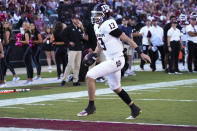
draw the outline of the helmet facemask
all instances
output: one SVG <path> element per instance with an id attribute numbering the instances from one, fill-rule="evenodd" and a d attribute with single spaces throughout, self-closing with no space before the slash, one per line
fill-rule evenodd
<path id="1" fill-rule="evenodd" d="M 104 20 L 105 14 L 101 11 L 91 11 L 91 23 L 94 24 L 98 24 L 103 22 Z"/>

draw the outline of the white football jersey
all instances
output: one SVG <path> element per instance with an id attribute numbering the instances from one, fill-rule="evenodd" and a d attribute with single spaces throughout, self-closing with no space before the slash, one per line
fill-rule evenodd
<path id="1" fill-rule="evenodd" d="M 97 39 L 98 43 L 103 50 L 103 52 L 106 57 L 107 58 L 111 58 L 109 59 L 113 58 L 118 57 L 123 55 L 123 45 L 121 41 L 120 42 L 120 38 L 117 38 L 109 34 L 112 31 L 118 28 L 118 26 L 115 20 L 111 19 L 110 19 L 108 20 L 107 20 L 100 25 L 100 26 L 97 24 L 94 25 L 94 29 Z"/>

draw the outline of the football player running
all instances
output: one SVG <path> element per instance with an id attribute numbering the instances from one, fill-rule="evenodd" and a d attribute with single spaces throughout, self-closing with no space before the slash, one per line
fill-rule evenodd
<path id="1" fill-rule="evenodd" d="M 137 45 L 133 40 L 128 37 L 120 30 L 119 29 L 117 24 L 115 20 L 110 18 L 109 19 L 111 10 L 109 6 L 105 4 L 97 4 L 91 12 L 91 21 L 94 25 L 94 29 L 97 39 L 97 44 L 98 42 L 96 49 L 94 53 L 98 53 L 102 50 L 107 59 L 107 60 L 97 65 L 88 71 L 86 76 L 87 82 L 88 91 L 89 99 L 89 103 L 87 107 L 81 112 L 76 115 L 79 116 L 86 116 L 92 114 L 96 111 L 96 108 L 94 104 L 95 94 L 95 79 L 99 77 L 107 76 L 108 78 L 108 82 L 110 89 L 114 91 L 130 108 L 131 110 L 131 115 L 126 119 L 131 119 L 135 118 L 141 113 L 141 109 L 136 105 L 134 103 L 124 89 L 121 88 L 121 83 L 120 85 L 121 77 L 121 70 L 125 64 L 125 60 L 123 54 L 123 45 L 121 41 L 121 40 L 126 42 L 130 44 L 136 50 L 143 60 L 147 62 L 151 62 L 150 57 L 144 54 L 143 54 Z"/>

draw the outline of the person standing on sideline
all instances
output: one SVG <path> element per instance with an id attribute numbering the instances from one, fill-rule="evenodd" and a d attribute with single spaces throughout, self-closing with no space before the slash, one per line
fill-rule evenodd
<path id="1" fill-rule="evenodd" d="M 45 30 L 45 32 L 43 42 L 44 46 L 43 49 L 45 52 L 47 58 L 48 70 L 50 72 L 52 72 L 51 60 L 51 58 L 56 66 L 55 55 L 54 50 L 54 46 L 53 46 L 51 42 L 50 44 L 50 38 L 52 34 L 51 29 L 50 27 L 46 27 Z"/>
<path id="2" fill-rule="evenodd" d="M 24 53 L 23 60 L 26 67 L 27 73 L 27 80 L 24 84 L 28 85 L 32 85 L 33 77 L 33 73 L 32 58 L 32 51 L 31 47 L 29 43 L 31 36 L 30 30 L 30 26 L 28 22 L 23 22 L 22 26 L 24 33 L 23 38 L 22 36 L 22 40 L 18 41 L 23 44 L 22 48 L 24 49 Z"/>
<path id="3" fill-rule="evenodd" d="M 42 41 L 43 43 L 42 37 L 40 33 L 37 29 L 37 28 L 34 23 L 32 23 L 30 24 L 31 38 L 31 43 L 29 44 L 32 44 L 32 53 L 33 61 L 36 67 L 37 72 L 37 76 L 34 77 L 34 80 L 41 80 L 41 75 L 40 77 L 41 73 L 41 65 L 39 59 L 39 58 L 41 51 L 41 47 Z"/>
<path id="4" fill-rule="evenodd" d="M 78 82 L 79 78 L 79 73 L 81 61 L 82 53 L 82 39 L 85 39 L 86 35 L 85 36 L 85 31 L 82 22 L 78 19 L 80 18 L 79 15 L 75 14 L 76 15 L 73 15 L 71 20 L 72 22 L 72 24 L 65 29 L 62 34 L 62 37 L 65 38 L 65 42 L 66 40 L 69 44 L 68 60 L 68 64 L 65 70 L 64 75 L 62 79 L 61 86 L 65 86 L 66 79 L 69 75 L 72 68 L 73 71 L 73 86 L 78 86 L 82 85 Z"/>
<path id="5" fill-rule="evenodd" d="M 159 50 L 161 57 L 163 70 L 165 68 L 164 61 L 164 57 L 165 57 L 164 53 L 163 44 L 163 37 L 164 33 L 162 28 L 158 25 L 157 18 L 154 18 L 152 21 L 152 25 L 149 32 L 148 33 L 147 38 L 148 36 L 149 46 L 149 54 L 151 58 L 152 63 L 151 64 L 150 66 L 153 72 L 156 70 L 156 61 L 158 58 L 158 50 Z"/>
<path id="6" fill-rule="evenodd" d="M 1 40 L 0 42 L 0 88 L 2 88 L 6 87 L 6 83 L 5 85 L 3 70 L 4 66 L 4 59 L 3 61 L 4 57 L 4 52 Z M 0 39 L 1 39 L 1 38 L 0 37 Z"/>
<path id="7" fill-rule="evenodd" d="M 169 73 L 167 74 L 174 74 L 172 73 L 181 74 L 178 67 L 178 60 L 179 54 L 181 47 L 181 33 L 179 29 L 177 27 L 177 21 L 175 20 L 173 21 L 172 22 L 171 28 L 170 28 L 167 33 L 168 39 L 168 49 L 170 53 L 169 66 Z"/>
<path id="8" fill-rule="evenodd" d="M 191 15 L 190 23 L 191 24 L 186 27 L 186 32 L 188 35 L 188 69 L 190 73 L 194 72 L 197 73 L 197 28 L 196 21 L 196 17 L 192 16 Z M 193 71 L 192 64 L 194 61 L 194 69 Z"/>
<path id="9" fill-rule="evenodd" d="M 88 91 L 89 99 L 89 103 L 87 107 L 81 112 L 76 115 L 81 117 L 86 116 L 92 114 L 96 111 L 96 108 L 94 103 L 95 97 L 95 89 L 96 91 L 95 83 L 95 79 L 102 76 L 107 76 L 108 78 L 109 87 L 130 107 L 131 111 L 131 115 L 126 119 L 132 119 L 136 117 L 140 114 L 141 110 L 138 106 L 134 104 L 134 103 L 126 92 L 121 87 L 121 69 L 123 68 L 125 61 L 123 54 L 123 45 L 121 41 L 121 40 L 130 44 L 139 54 L 145 61 L 149 61 L 150 63 L 150 58 L 142 52 L 134 41 L 128 37 L 119 29 L 117 24 L 115 20 L 113 19 L 109 19 L 110 15 L 110 10 L 111 10 L 109 6 L 105 4 L 97 4 L 91 12 L 92 15 L 91 20 L 94 25 L 95 34 L 96 34 L 98 42 L 95 52 L 95 53 L 99 53 L 102 50 L 107 59 L 107 60 L 97 65 L 88 71 L 87 75 L 86 75 Z"/>
<path id="10" fill-rule="evenodd" d="M 63 24 L 61 22 L 57 22 L 55 25 L 53 33 L 50 39 L 50 44 L 51 42 L 54 46 L 55 44 L 55 57 L 57 69 L 57 80 L 61 80 L 60 77 L 63 72 L 64 72 L 68 62 L 67 57 L 67 44 L 66 44 L 61 36 L 61 34 L 63 30 Z M 61 62 L 63 66 L 63 69 L 61 69 Z"/>
<path id="11" fill-rule="evenodd" d="M 172 21 L 176 20 L 176 18 L 173 14 L 171 17 L 170 15 L 170 23 L 168 23 L 164 26 L 163 30 L 164 28 L 164 49 L 165 59 L 164 57 L 165 61 L 164 59 L 165 63 L 164 61 L 165 72 L 168 73 L 169 71 L 169 53 L 170 55 L 168 48 L 168 44 L 167 33 L 170 28 L 171 28 L 172 22 Z M 181 32 L 181 27 L 178 23 L 177 26 L 177 27 Z"/>
<path id="12" fill-rule="evenodd" d="M 150 19 L 146 19 L 146 26 L 142 27 L 139 33 L 139 35 L 142 35 L 142 43 L 143 53 L 148 55 L 148 49 L 149 45 L 147 37 L 149 31 L 151 27 L 151 20 Z M 143 71 L 144 70 L 144 66 L 145 62 L 142 58 L 141 60 L 140 67 Z"/>
<path id="13" fill-rule="evenodd" d="M 11 47 L 12 48 L 10 43 L 10 39 L 12 34 L 11 26 L 10 23 L 6 22 L 4 24 L 3 38 L 2 42 L 4 50 L 4 61 L 5 65 L 4 72 L 4 76 L 6 76 L 7 68 L 10 70 L 13 75 L 13 81 L 15 82 L 21 79 L 20 78 L 20 77 L 17 76 L 13 67 L 10 63 L 9 59 L 11 51 Z"/>
<path id="14" fill-rule="evenodd" d="M 136 42 L 140 42 L 138 40 L 138 32 L 137 28 L 135 24 L 136 20 L 135 16 L 130 16 L 129 19 L 128 24 L 128 28 L 130 28 L 131 34 L 130 33 L 129 38 L 133 39 L 134 42 L 138 44 L 140 44 Z M 131 76 L 135 76 L 136 74 L 133 70 L 132 72 L 132 68 L 134 59 L 134 49 L 132 48 L 128 48 L 127 52 L 128 54 L 128 60 L 129 66 L 126 72 L 125 73 Z"/>
<path id="15" fill-rule="evenodd" d="M 132 49 L 130 45 L 129 44 L 129 43 L 124 42 L 123 44 L 124 48 L 125 48 L 127 49 L 125 53 L 127 54 L 127 63 L 129 63 L 129 66 L 125 73 L 125 76 L 131 75 L 135 75 L 135 74 L 131 69 L 130 71 L 132 64 L 132 59 L 131 61 L 132 57 Z M 119 26 L 120 30 L 123 32 L 130 38 L 132 37 L 131 32 L 132 34 L 132 27 L 130 26 L 128 26 L 128 18 L 126 17 L 125 16 L 122 20 L 122 25 Z"/>

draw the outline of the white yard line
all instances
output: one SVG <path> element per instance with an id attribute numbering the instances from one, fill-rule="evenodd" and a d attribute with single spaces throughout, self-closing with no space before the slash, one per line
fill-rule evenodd
<path id="1" fill-rule="evenodd" d="M 24 105 L 36 106 L 52 106 L 54 104 L 26 104 Z"/>
<path id="2" fill-rule="evenodd" d="M 103 97 L 106 96 L 118 96 L 115 94 L 111 94 L 107 95 L 98 95 Z M 143 93 L 134 93 L 128 92 L 129 95 L 138 95 Z"/>
<path id="3" fill-rule="evenodd" d="M 57 80 L 57 78 L 43 78 L 40 80 L 34 80 L 32 84 L 33 85 L 27 85 L 23 84 L 27 81 L 25 80 L 21 80 L 16 82 L 10 81 L 6 82 L 8 88 L 9 87 L 21 87 L 25 86 L 40 85 L 45 84 L 60 83 L 61 81 L 62 80 Z"/>
<path id="4" fill-rule="evenodd" d="M 96 100 L 107 100 L 120 99 L 119 97 L 115 98 L 116 97 L 112 98 L 96 98 Z M 90 98 L 73 98 L 76 99 L 87 99 L 88 100 Z"/>
<path id="5" fill-rule="evenodd" d="M 156 92 L 154 93 L 160 92 L 160 90 L 148 89 L 143 89 L 139 91 L 142 92 Z"/>
<path id="6" fill-rule="evenodd" d="M 169 99 L 134 99 L 137 100 L 150 101 L 166 101 L 179 102 L 197 102 L 197 100 L 183 100 Z"/>
<path id="7" fill-rule="evenodd" d="M 159 88 L 156 90 L 176 90 L 178 88 Z"/>
<path id="8" fill-rule="evenodd" d="M 61 99 L 75 98 L 84 97 L 88 96 L 88 92 L 86 91 L 80 91 L 78 92 L 73 92 L 57 94 L 48 95 L 38 96 L 22 98 L 18 98 L 10 99 L 0 100 L 0 107 L 7 106 L 22 104 L 36 103 L 37 102 L 49 101 Z M 183 85 L 197 83 L 197 79 L 189 79 L 187 80 L 183 80 L 167 82 L 163 82 L 157 83 L 147 84 L 132 86 L 127 86 L 123 87 L 126 91 L 130 91 L 146 89 L 154 88 L 165 87 L 171 87 L 181 85 Z M 100 95 L 114 93 L 108 88 L 106 89 L 100 89 L 96 90 L 96 95 Z"/>
<path id="9" fill-rule="evenodd" d="M 23 109 L 24 110 L 26 108 L 18 107 L 0 107 L 1 108 L 14 109 Z"/>
<path id="10" fill-rule="evenodd" d="M 197 102 L 197 100 L 184 100 L 170 99 L 133 99 L 136 100 L 149 101 L 165 101 L 178 102 Z M 115 98 L 116 97 L 112 98 L 95 98 L 98 100 L 107 100 L 120 99 L 119 97 Z M 76 99 L 90 99 L 88 98 L 73 98 Z"/>

